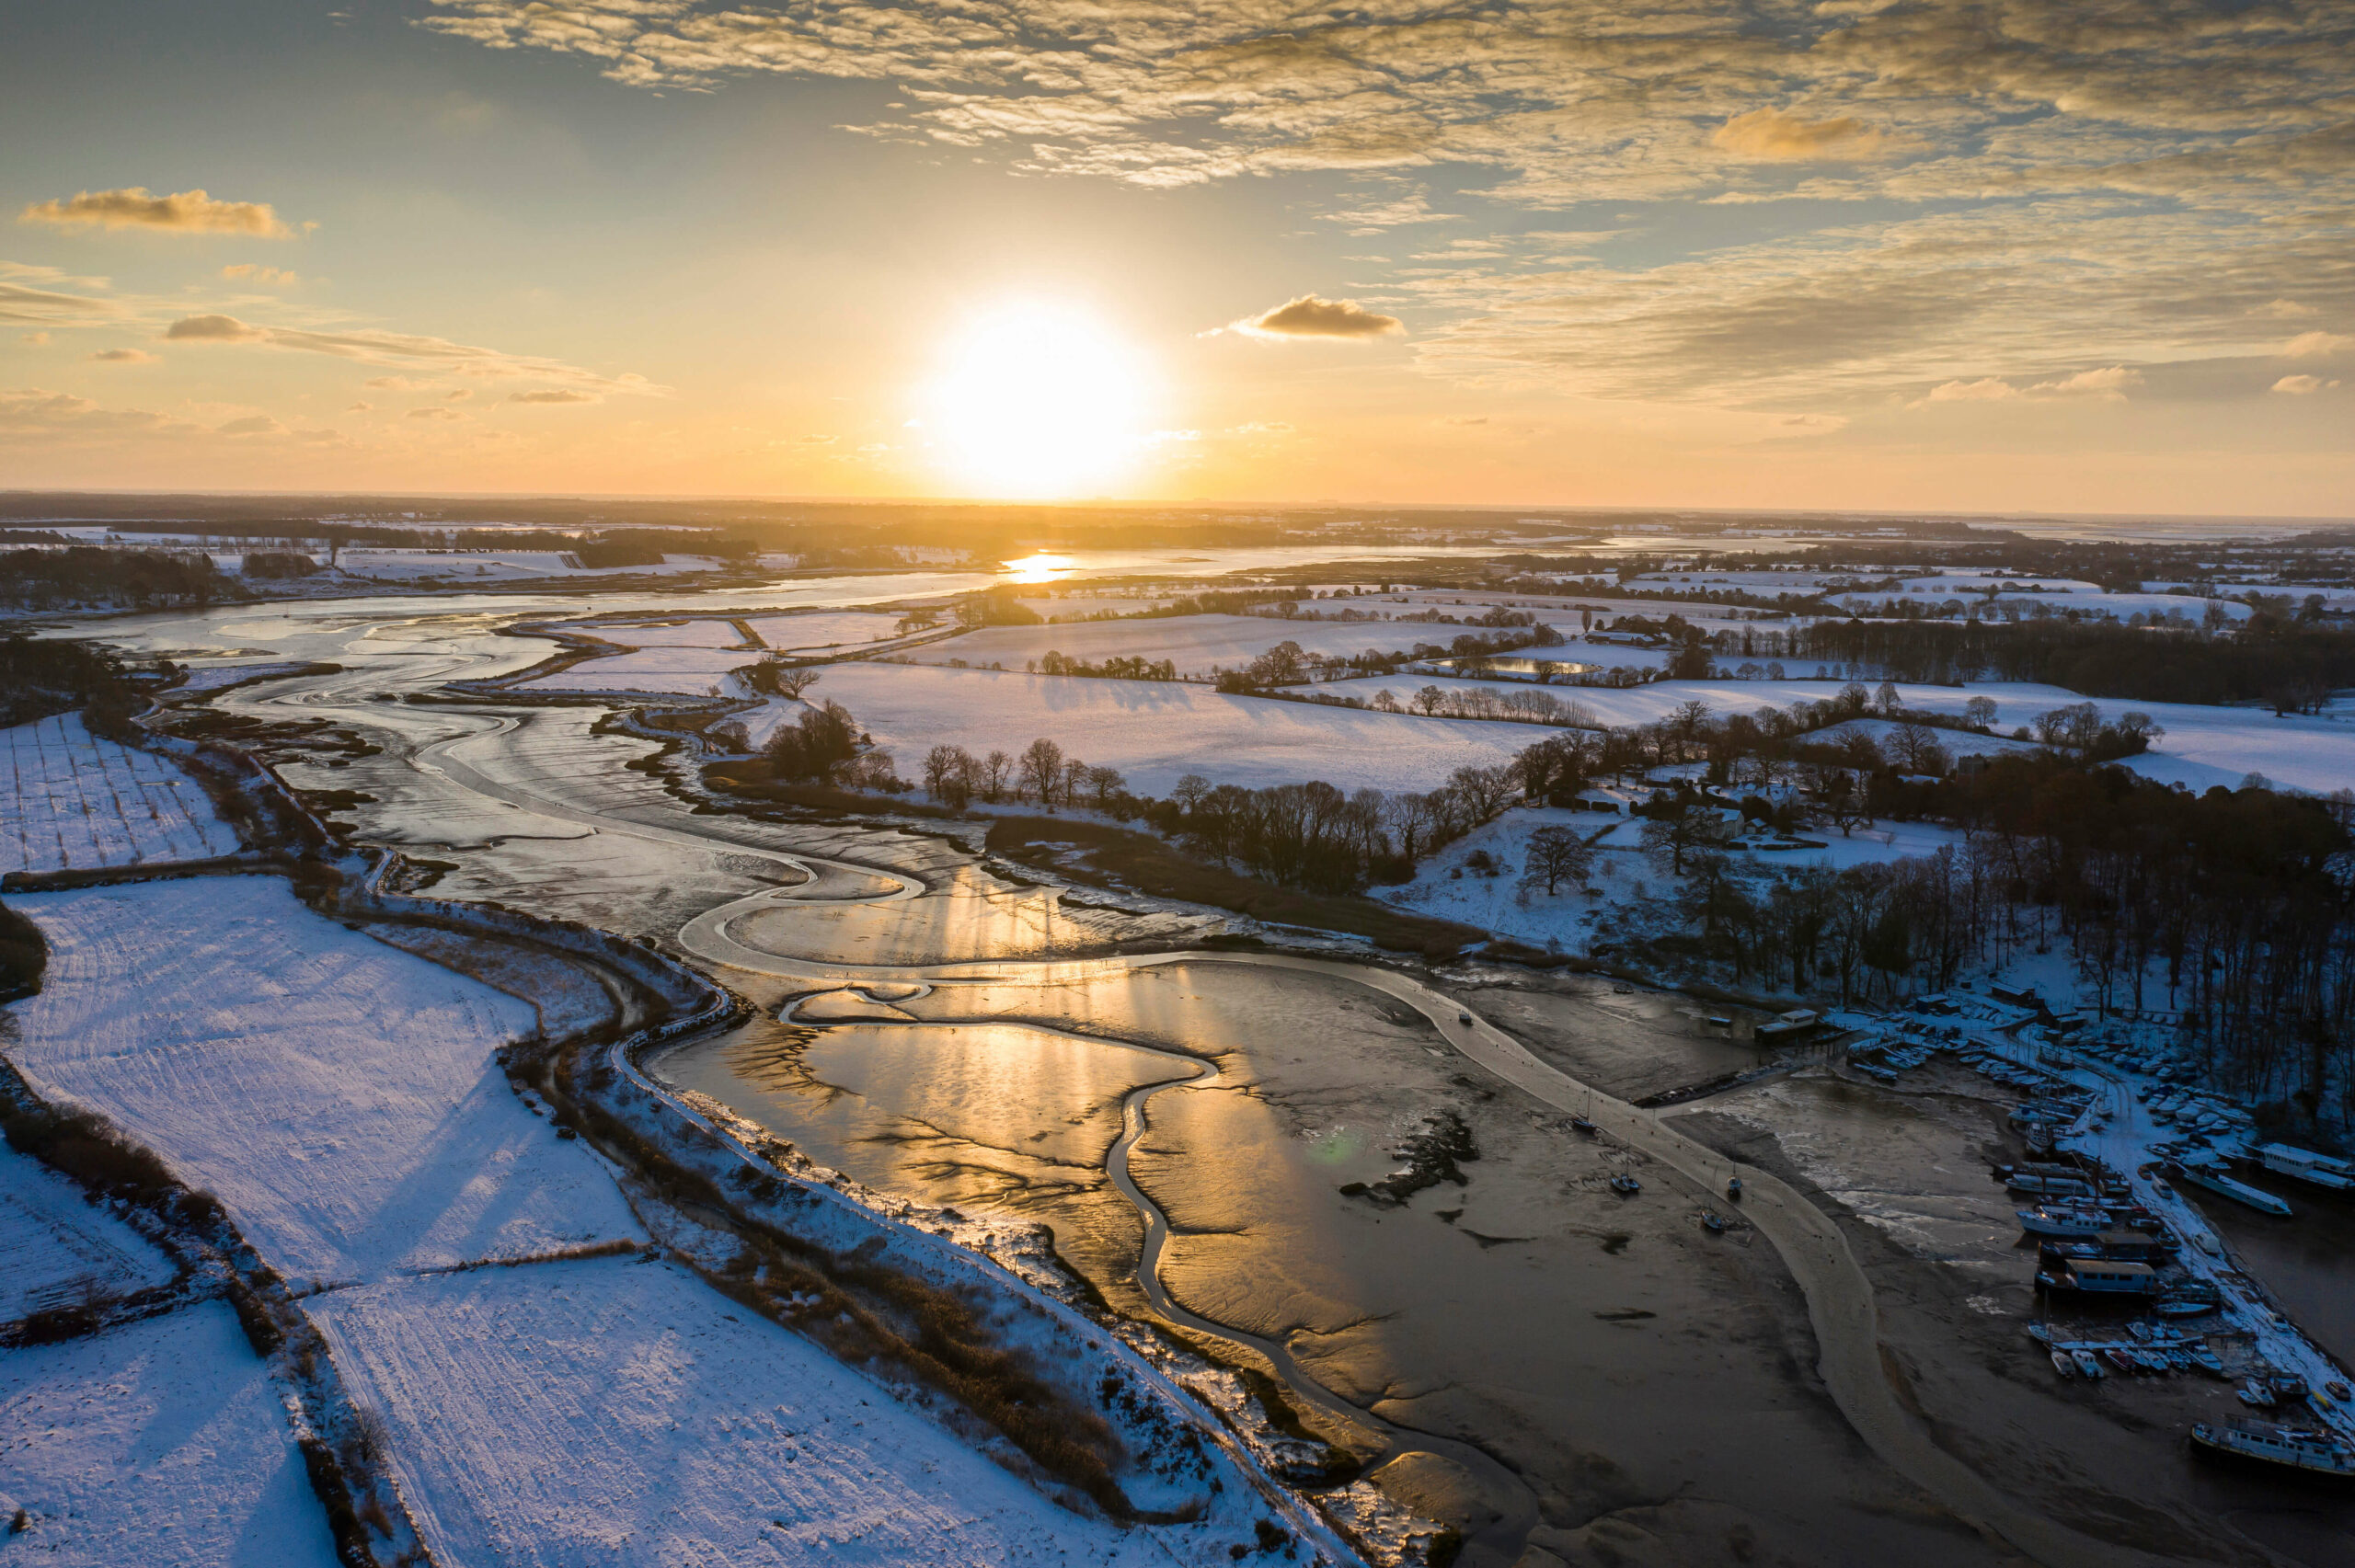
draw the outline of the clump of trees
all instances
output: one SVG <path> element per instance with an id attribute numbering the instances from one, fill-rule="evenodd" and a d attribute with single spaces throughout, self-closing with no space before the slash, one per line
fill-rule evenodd
<path id="1" fill-rule="evenodd" d="M 977 798 L 993 804 L 1028 800 L 1051 810 L 1057 807 L 1091 807 L 1127 820 L 1137 815 L 1143 804 L 1128 791 L 1122 775 L 1114 768 L 1090 765 L 1064 752 L 1059 744 L 1042 736 L 1016 756 L 997 750 L 977 758 L 958 745 L 936 745 L 927 753 L 924 767 L 924 786 L 928 795 L 953 809 L 962 810 Z"/>
<path id="2" fill-rule="evenodd" d="M 775 778 L 787 783 L 816 784 L 861 792 L 900 794 L 913 787 L 896 774 L 891 755 L 862 733 L 851 713 L 839 703 L 830 701 L 809 706 L 793 724 L 778 726 L 762 750 Z"/>
<path id="3" fill-rule="evenodd" d="M 245 597 L 233 579 L 221 575 L 204 554 L 76 546 L 61 549 L 23 549 L 0 552 L 0 603 L 14 608 L 42 610 L 99 605 L 144 608 L 202 604 Z"/>
<path id="4" fill-rule="evenodd" d="M 1036 663 L 1037 673 L 1053 676 L 1071 676 L 1138 681 L 1177 681 L 1178 672 L 1173 660 L 1150 661 L 1141 657 L 1112 657 L 1096 665 L 1051 649 L 1042 655 Z"/>

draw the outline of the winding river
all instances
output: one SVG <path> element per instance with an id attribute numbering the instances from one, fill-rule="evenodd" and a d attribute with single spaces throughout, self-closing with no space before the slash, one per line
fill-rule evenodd
<path id="1" fill-rule="evenodd" d="M 316 716 L 404 738 L 406 764 L 443 795 L 454 788 L 486 804 L 664 848 L 762 857 L 801 878 L 801 886 L 763 889 L 695 914 L 677 930 L 677 944 L 714 968 L 766 977 L 797 994 L 888 985 L 902 997 L 1019 977 L 1038 984 L 1077 983 L 1171 965 L 1236 966 L 1324 977 L 1376 992 L 1417 1013 L 1460 1061 L 1556 1112 L 1589 1116 L 1605 1137 L 1670 1168 L 1705 1193 L 1721 1192 L 1730 1175 L 1743 1180 L 1742 1214 L 1774 1247 L 1805 1297 L 1824 1383 L 1849 1425 L 1884 1463 L 1996 1543 L 2045 1564 L 2123 1564 L 2163 1560 L 2098 1540 L 2019 1504 L 1940 1447 L 1898 1400 L 1884 1368 L 1872 1286 L 1837 1224 L 1767 1171 L 1734 1163 L 1642 1109 L 1599 1092 L 1541 1060 L 1511 1036 L 1414 976 L 1377 965 L 1297 955 L 1196 950 L 1096 957 L 928 965 L 859 965 L 779 953 L 739 933 L 746 918 L 822 903 L 890 905 L 923 895 L 920 879 L 884 866 L 757 844 L 755 833 L 722 830 L 681 808 L 659 823 L 606 810 L 499 776 L 496 760 L 523 720 L 491 707 L 403 706 L 401 699 L 459 679 L 507 672 L 530 662 L 533 645 L 497 644 L 481 616 L 444 623 L 445 635 L 412 603 L 399 615 L 323 627 L 295 657 L 343 657 L 345 670 L 264 683 L 221 703 L 262 716 Z M 1191 1329 L 1247 1346 L 1272 1364 L 1297 1399 L 1382 1437 L 1389 1453 L 1434 1452 L 1472 1471 L 1505 1506 L 1468 1541 L 1465 1562 L 1511 1564 L 1538 1516 L 1529 1488 L 1481 1447 L 1392 1424 L 1339 1396 L 1307 1372 L 1283 1342 L 1204 1318 L 1171 1298 L 1160 1272 L 1171 1232 L 1168 1217 L 1130 1173 L 1130 1156 L 1147 1129 L 1156 1096 L 1216 1079 L 1216 1065 L 1186 1056 L 1187 1071 L 1129 1092 L 1107 1164 L 1111 1184 L 1142 1219 L 1144 1237 L 1137 1282 L 1154 1312 Z M 822 890 L 848 881 L 866 889 L 847 898 Z"/>

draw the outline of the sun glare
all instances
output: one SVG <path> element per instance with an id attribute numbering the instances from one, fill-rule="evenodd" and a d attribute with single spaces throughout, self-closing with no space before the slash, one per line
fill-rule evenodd
<path id="1" fill-rule="evenodd" d="M 1103 486 L 1127 471 L 1143 445 L 1146 372 L 1137 356 L 1083 314 L 1057 307 L 1031 306 L 1005 312 L 982 323 L 951 348 L 945 370 L 929 389 L 927 423 L 945 460 L 961 485 L 980 495 L 1045 498 L 1065 496 Z"/>
<path id="2" fill-rule="evenodd" d="M 1000 569 L 1007 575 L 1010 581 L 1018 585 L 1039 585 L 1056 581 L 1067 575 L 1078 564 L 1071 557 L 1040 552 L 1025 557 L 1005 561 Z"/>

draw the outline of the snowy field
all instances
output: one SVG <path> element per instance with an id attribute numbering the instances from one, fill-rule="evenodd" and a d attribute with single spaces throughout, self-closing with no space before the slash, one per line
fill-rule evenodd
<path id="1" fill-rule="evenodd" d="M 747 623 L 771 649 L 793 651 L 860 644 L 897 635 L 898 615 L 852 612 L 751 617 Z"/>
<path id="2" fill-rule="evenodd" d="M 588 568 L 569 565 L 565 553 L 550 551 L 511 551 L 450 553 L 362 547 L 344 549 L 337 558 L 340 571 L 347 576 L 385 580 L 450 580 L 484 583 L 552 578 L 589 578 L 703 573 L 720 569 L 721 563 L 703 556 L 667 555 L 660 566 Z"/>
<path id="3" fill-rule="evenodd" d="M 1123 1531 L 1069 1514 L 799 1336 L 741 1311 L 672 1265 L 599 1259 L 393 1282 L 314 1299 L 313 1309 L 355 1391 L 389 1419 L 402 1493 L 444 1568 L 576 1568 L 580 1564 L 808 1562 L 954 1567 L 1005 1563 L 1158 1564 L 1225 1559 L 1232 1526 L 1212 1541 L 1187 1528 Z"/>
<path id="4" fill-rule="evenodd" d="M 1675 879 L 1642 852 L 1639 824 L 1588 811 L 1521 806 L 1505 813 L 1419 864 L 1411 882 L 1372 890 L 1373 898 L 1406 909 L 1469 925 L 1538 947 L 1557 941 L 1567 951 L 1584 952 L 1596 917 L 1614 902 L 1631 899 L 1637 882 L 1647 888 L 1645 898 L 1672 894 Z M 1943 847 L 1961 848 L 1963 833 L 1930 824 L 1877 821 L 1847 836 L 1813 830 L 1806 837 L 1825 845 L 1819 849 L 1736 852 L 1739 869 L 1761 877 L 1804 865 L 1844 867 L 1934 854 Z M 1574 881 L 1563 880 L 1553 894 L 1522 886 L 1531 834 L 1548 825 L 1566 826 L 1596 844 L 1598 852 L 1591 881 L 1600 896 L 1583 898 Z M 1492 876 L 1472 868 L 1472 857 L 1484 852 L 1499 869 Z"/>
<path id="5" fill-rule="evenodd" d="M 534 1027 L 532 1010 L 518 1001 L 309 912 L 278 878 L 240 876 L 33 895 L 11 902 L 40 926 L 52 953 L 43 991 L 16 1007 L 12 1059 L 36 1087 L 101 1111 L 166 1159 L 190 1185 L 216 1193 L 265 1258 L 289 1276 L 347 1279 L 486 1257 L 515 1256 L 640 1232 L 602 1168 L 519 1106 L 491 1058 L 496 1046 Z"/>
<path id="6" fill-rule="evenodd" d="M 202 791 L 166 759 L 90 735 L 78 714 L 0 729 L 0 871 L 46 871 L 203 858 L 231 853 L 240 848 L 235 832 L 216 817 Z"/>
<path id="7" fill-rule="evenodd" d="M 12 1321 L 40 1310 L 75 1304 L 86 1288 L 119 1296 L 169 1281 L 173 1272 L 165 1257 L 109 1211 L 85 1203 L 81 1189 L 30 1159 L 0 1145 L 0 1321 Z"/>
<path id="8" fill-rule="evenodd" d="M 653 647 L 600 658 L 522 683 L 518 690 L 562 692 L 629 692 L 694 695 L 735 690 L 729 682 L 729 673 L 758 662 L 762 656 L 758 651 L 686 647 Z"/>
<path id="9" fill-rule="evenodd" d="M 2277 784 L 2324 795 L 2355 784 L 2355 720 L 2326 716 L 2276 717 L 2264 709 L 2086 698 L 2058 687 L 2030 683 L 1979 682 L 1965 686 L 1898 684 L 1904 707 L 1959 716 L 1971 697 L 1985 695 L 1998 704 L 1994 732 L 2005 737 L 2051 709 L 2091 701 L 2108 721 L 2130 710 L 2145 713 L 2167 731 L 2154 750 L 2124 764 L 2145 777 L 2202 790 L 2212 785 L 2235 787 L 2253 771 Z M 1808 680 L 1745 681 L 1664 681 L 1621 690 L 1557 686 L 1539 688 L 1566 703 L 1577 702 L 1613 727 L 1657 722 L 1687 701 L 1701 700 L 1717 717 L 1834 697 L 1846 682 Z M 1532 689 L 1524 682 L 1461 681 L 1401 675 L 1331 683 L 1312 690 L 1369 700 L 1384 688 L 1404 704 L 1422 686 L 1486 687 L 1501 694 Z M 1964 738 L 1940 731 L 1941 743 Z"/>
<path id="10" fill-rule="evenodd" d="M 1321 779 L 1346 790 L 1370 786 L 1388 791 L 1429 790 L 1460 766 L 1507 763 L 1522 747 L 1558 732 L 1530 725 L 1427 719 L 1218 693 L 1199 686 L 863 663 L 828 668 L 810 696 L 841 702 L 893 754 L 903 775 L 915 772 L 931 745 L 953 742 L 978 755 L 995 749 L 1017 754 L 1035 738 L 1047 737 L 1091 764 L 1117 767 L 1133 790 L 1160 795 L 1189 772 L 1249 787 Z M 774 704 L 762 717 L 772 727 L 788 704 Z"/>
<path id="11" fill-rule="evenodd" d="M 0 1540 L 0 1562 L 115 1568 L 332 1568 L 339 1559 L 274 1390 L 225 1303 L 206 1301 L 99 1335 L 0 1354 L 0 1517 L 26 1509 L 29 1529 Z"/>
<path id="12" fill-rule="evenodd" d="M 1445 645 L 1465 628 L 1418 624 L 1348 623 L 1286 621 L 1268 617 L 1221 614 L 1016 627 L 989 627 L 925 646 L 904 656 L 909 662 L 940 666 L 959 658 L 976 668 L 995 663 L 1016 671 L 1051 650 L 1093 664 L 1115 657 L 1172 661 L 1181 675 L 1208 675 L 1213 667 L 1238 669 L 1281 642 L 1295 642 L 1306 652 L 1336 657 L 1412 647 L 1422 641 Z"/>
<path id="13" fill-rule="evenodd" d="M 725 619 L 696 619 L 684 621 L 652 623 L 588 622 L 562 624 L 558 629 L 584 634 L 622 647 L 633 648 L 670 648 L 741 649 L 743 639 L 732 623 Z"/>

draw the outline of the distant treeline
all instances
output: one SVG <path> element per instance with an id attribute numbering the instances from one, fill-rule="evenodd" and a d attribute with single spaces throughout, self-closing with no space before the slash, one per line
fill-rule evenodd
<path id="1" fill-rule="evenodd" d="M 1945 682 L 1987 680 L 2049 683 L 2089 695 L 2143 701 L 2209 704 L 2262 700 L 2288 712 L 2318 706 L 2333 690 L 2355 684 L 2355 632 L 2290 623 L 2259 614 L 2231 634 L 2211 635 L 2101 624 L 2027 623 L 2014 625 L 1824 621 L 1792 633 L 1792 654 L 1798 658 L 1867 667 L 1903 681 Z"/>
<path id="2" fill-rule="evenodd" d="M 201 605 L 245 597 L 234 580 L 224 576 L 201 554 L 74 546 L 63 549 L 23 549 L 0 552 L 0 605 L 19 609 L 44 610 L 94 605 L 144 608 L 186 604 Z"/>

